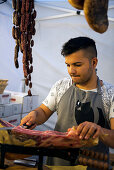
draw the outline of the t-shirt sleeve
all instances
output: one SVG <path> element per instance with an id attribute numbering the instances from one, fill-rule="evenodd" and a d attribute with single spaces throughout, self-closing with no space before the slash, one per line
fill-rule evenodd
<path id="1" fill-rule="evenodd" d="M 48 95 L 42 103 L 46 106 L 52 111 L 54 111 L 52 112 L 56 111 L 56 102 L 57 94 L 57 90 L 56 85 L 57 87 L 57 83 L 55 83 L 52 87 Z"/>
<path id="2" fill-rule="evenodd" d="M 109 119 L 114 118 L 114 96 L 112 96 L 110 109 L 109 118 Z"/>
<path id="3" fill-rule="evenodd" d="M 52 111 L 55 112 L 57 110 L 58 104 L 61 98 L 66 91 L 70 86 L 72 83 L 71 79 L 69 78 L 65 78 L 63 79 L 62 79 L 56 82 L 52 87 L 48 95 L 42 103 L 46 106 Z"/>

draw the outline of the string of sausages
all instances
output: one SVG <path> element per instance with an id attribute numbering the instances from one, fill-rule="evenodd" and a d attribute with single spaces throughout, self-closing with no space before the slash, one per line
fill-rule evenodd
<path id="1" fill-rule="evenodd" d="M 80 150 L 80 152 L 79 156 L 77 160 L 78 164 L 91 167 L 104 170 L 108 170 L 109 169 L 108 158 L 107 154 L 106 154 L 99 152 L 95 152 L 91 150 Z"/>
<path id="2" fill-rule="evenodd" d="M 33 34 L 34 36 L 36 31 L 35 29 L 35 25 L 36 11 L 34 8 L 34 0 L 12 0 L 12 6 L 14 10 L 13 15 L 13 23 L 14 25 L 12 29 L 12 35 L 15 40 L 16 44 L 15 49 L 14 59 L 15 67 L 18 68 L 19 68 L 18 56 L 19 50 L 21 51 L 23 55 L 22 59 L 24 76 L 25 80 L 25 84 L 29 87 L 28 94 L 29 96 L 33 95 L 31 93 L 32 84 L 31 79 L 31 74 L 33 71 L 33 65 L 32 67 L 33 61 L 32 52 L 32 48 L 34 45 L 34 41 L 32 38 Z"/>

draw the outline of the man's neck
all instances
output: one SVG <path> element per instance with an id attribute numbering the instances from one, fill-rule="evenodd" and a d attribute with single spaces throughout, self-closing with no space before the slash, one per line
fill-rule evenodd
<path id="1" fill-rule="evenodd" d="M 84 84 L 76 84 L 77 87 L 81 89 L 88 90 L 96 89 L 97 87 L 97 77 L 97 76 L 93 78 L 95 79 L 92 79 L 88 82 Z"/>

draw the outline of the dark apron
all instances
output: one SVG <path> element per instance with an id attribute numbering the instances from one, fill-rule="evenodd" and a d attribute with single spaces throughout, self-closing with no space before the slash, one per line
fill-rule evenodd
<path id="1" fill-rule="evenodd" d="M 76 87 L 76 85 L 74 84 L 67 90 L 60 100 L 60 101 L 57 108 L 58 118 L 55 128 L 56 131 L 65 132 L 68 130 L 66 129 L 73 127 L 71 126 L 76 126 L 85 121 L 93 122 L 105 128 L 109 128 L 105 115 L 105 113 L 102 101 L 101 89 L 99 77 L 98 79 L 97 88 L 97 92 L 88 91 L 84 91 Z M 59 158 L 54 157 L 56 158 L 49 157 L 47 163 L 48 165 L 63 166 L 70 166 L 70 162 Z M 87 149 L 97 151 L 99 152 L 108 153 L 108 147 L 107 147 L 102 143 L 100 141 L 98 145 Z M 94 170 L 94 168 L 87 168 L 90 169 Z"/>

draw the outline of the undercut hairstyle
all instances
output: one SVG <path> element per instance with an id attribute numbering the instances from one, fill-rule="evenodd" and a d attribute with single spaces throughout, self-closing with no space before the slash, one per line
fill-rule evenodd
<path id="1" fill-rule="evenodd" d="M 76 37 L 78 38 L 73 38 L 71 39 L 63 45 L 61 52 L 61 54 L 65 57 L 69 55 L 82 49 L 88 49 L 86 50 L 90 51 L 91 54 L 94 54 L 92 55 L 90 55 L 89 59 L 91 59 L 95 57 L 97 57 L 97 51 L 95 41 L 93 39 L 86 37 Z"/>

